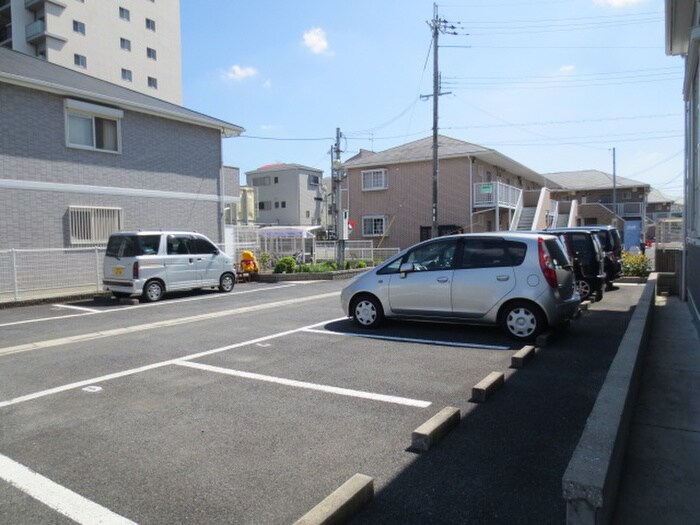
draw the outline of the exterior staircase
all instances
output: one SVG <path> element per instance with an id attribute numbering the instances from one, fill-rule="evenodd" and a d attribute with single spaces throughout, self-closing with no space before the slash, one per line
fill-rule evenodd
<path id="1" fill-rule="evenodd" d="M 517 226 L 517 230 L 524 231 L 531 230 L 533 225 L 534 220 L 536 211 L 536 207 L 523 207 Z"/>
<path id="2" fill-rule="evenodd" d="M 569 215 L 567 214 L 558 214 L 555 225 L 555 227 L 560 228 L 567 227 L 568 225 Z"/>

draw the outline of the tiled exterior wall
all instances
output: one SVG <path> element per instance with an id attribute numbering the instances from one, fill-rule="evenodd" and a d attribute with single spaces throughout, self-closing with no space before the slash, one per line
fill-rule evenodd
<path id="1" fill-rule="evenodd" d="M 348 173 L 349 185 L 350 217 L 357 224 L 350 236 L 351 240 L 374 240 L 376 246 L 380 239 L 376 237 L 363 237 L 362 232 L 362 217 L 369 215 L 386 215 L 390 233 L 382 240 L 382 246 L 404 248 L 420 241 L 420 228 L 432 226 L 432 161 L 372 167 L 378 169 L 387 168 L 388 190 L 362 191 L 361 172 L 369 168 L 351 168 Z M 470 161 L 467 157 L 451 159 L 442 159 L 439 166 L 438 189 L 438 224 L 443 225 L 454 225 L 463 227 L 465 232 L 469 232 L 470 218 Z M 495 230 L 495 211 L 487 214 L 475 214 L 473 232 L 486 231 L 489 220 Z M 486 169 L 499 176 L 501 181 L 509 180 L 517 183 L 518 177 L 489 165 Z M 472 183 L 481 182 L 478 167 L 481 162 L 475 161 L 472 167 Z M 501 209 L 501 228 L 507 228 L 509 217 L 507 210 Z M 534 187 L 534 183 L 527 182 Z"/>
<path id="2" fill-rule="evenodd" d="M 145 197 L 134 197 L 3 189 L 0 193 L 0 249 L 17 248 L 67 247 L 66 215 L 69 205 L 121 207 L 124 211 L 124 227 L 137 229 L 151 227 L 195 229 L 209 236 L 216 242 L 224 241 L 218 202 L 196 200 L 199 195 L 216 195 L 220 192 L 221 140 L 219 131 L 142 114 L 125 111 L 121 124 L 122 150 L 118 154 L 69 148 L 65 146 L 65 119 L 63 105 L 64 97 L 0 83 L 0 179 L 192 193 L 192 200 Z"/>

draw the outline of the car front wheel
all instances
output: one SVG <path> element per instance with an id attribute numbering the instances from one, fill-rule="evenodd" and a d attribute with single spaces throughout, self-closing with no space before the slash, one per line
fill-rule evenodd
<path id="1" fill-rule="evenodd" d="M 226 273 L 221 276 L 219 286 L 219 290 L 224 293 L 227 293 L 232 291 L 234 287 L 235 283 L 235 279 L 232 273 Z"/>
<path id="2" fill-rule="evenodd" d="M 525 301 L 516 301 L 506 306 L 501 318 L 502 326 L 509 336 L 519 341 L 532 341 L 543 331 L 546 325 L 545 317 L 539 307 L 532 303 Z"/>
<path id="3" fill-rule="evenodd" d="M 576 289 L 579 293 L 581 297 L 581 300 L 585 300 L 589 298 L 591 294 L 591 287 L 589 282 L 584 279 L 576 280 Z"/>
<path id="4" fill-rule="evenodd" d="M 359 326 L 365 328 L 375 328 L 382 322 L 384 315 L 380 301 L 374 296 L 365 295 L 355 301 L 351 310 L 353 321 Z"/>

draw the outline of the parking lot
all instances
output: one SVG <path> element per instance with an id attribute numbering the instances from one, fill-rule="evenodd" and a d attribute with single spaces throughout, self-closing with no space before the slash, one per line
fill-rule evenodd
<path id="1" fill-rule="evenodd" d="M 459 325 L 393 322 L 368 332 L 358 330 L 339 308 L 340 281 L 238 284 L 231 294 L 208 292 L 170 296 L 160 303 L 129 306 L 105 299 L 0 310 L 0 521 L 14 524 L 103 523 L 293 523 L 355 473 L 374 477 L 375 498 L 352 522 L 357 523 L 562 523 L 566 517 L 560 481 L 642 288 L 621 285 L 593 306 L 567 330 L 555 333 L 524 369 L 511 369 L 511 356 L 521 348 L 497 329 Z M 462 421 L 441 443 L 423 455 L 411 450 L 411 432 L 447 405 L 461 409 Z M 471 388 L 493 371 L 505 373 L 505 385 L 484 404 L 471 401 Z"/>

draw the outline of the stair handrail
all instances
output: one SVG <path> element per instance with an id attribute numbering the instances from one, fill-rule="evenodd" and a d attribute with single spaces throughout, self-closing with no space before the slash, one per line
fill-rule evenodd
<path id="1" fill-rule="evenodd" d="M 510 230 L 515 232 L 518 228 L 518 224 L 524 207 L 523 203 L 524 199 L 524 193 L 521 188 L 520 191 L 515 210 L 509 229 Z"/>

